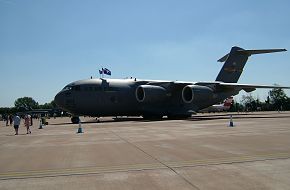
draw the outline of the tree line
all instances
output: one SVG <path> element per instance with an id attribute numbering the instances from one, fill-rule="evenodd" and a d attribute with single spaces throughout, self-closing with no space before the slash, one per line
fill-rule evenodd
<path id="1" fill-rule="evenodd" d="M 234 111 L 232 112 L 241 111 L 289 111 L 290 109 L 290 99 L 286 94 L 283 89 L 277 88 L 273 88 L 275 89 L 270 90 L 268 94 L 267 99 L 264 101 L 260 101 L 259 98 L 254 98 L 251 94 L 245 95 L 242 96 L 242 98 L 241 102 L 234 102 L 231 107 L 229 111 Z"/>
<path id="2" fill-rule="evenodd" d="M 58 109 L 58 108 L 54 101 L 49 102 L 51 103 L 40 104 L 37 102 L 31 97 L 21 97 L 23 98 L 18 98 L 14 103 L 14 107 L 1 107 L 0 109 L 0 113 L 1 115 L 6 114 L 14 114 L 18 112 L 23 112 L 35 109 Z"/>

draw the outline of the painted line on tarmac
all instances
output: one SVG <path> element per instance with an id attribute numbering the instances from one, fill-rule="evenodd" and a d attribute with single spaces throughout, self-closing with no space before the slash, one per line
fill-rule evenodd
<path id="1" fill-rule="evenodd" d="M 198 160 L 193 160 L 177 162 L 165 162 L 165 164 L 173 168 L 188 167 L 205 166 L 209 165 L 213 165 L 228 164 L 239 163 L 252 162 L 269 160 L 284 159 L 289 159 L 290 157 L 290 153 L 277 153 L 273 154 L 263 154 L 251 155 L 239 156 L 223 158 L 206 159 Z"/>
<path id="2" fill-rule="evenodd" d="M 104 173 L 123 172 L 128 171 L 149 170 L 162 169 L 166 169 L 168 168 L 159 163 L 153 163 L 151 164 L 140 164 L 124 165 L 114 166 L 94 167 L 96 166 L 90 167 L 66 168 L 61 169 L 41 170 L 22 171 L 18 172 L 12 172 L 0 173 L 0 180 L 15 179 L 35 178 L 48 177 L 66 176 L 73 175 L 78 175 L 97 174 Z"/>
<path id="3" fill-rule="evenodd" d="M 63 176 L 80 175 L 99 174 L 106 173 L 123 172 L 136 171 L 149 170 L 168 169 L 168 167 L 173 168 L 191 167 L 215 165 L 240 163 L 262 161 L 269 160 L 286 159 L 290 159 L 290 153 L 276 153 L 274 154 L 265 154 L 251 155 L 241 156 L 222 158 L 208 159 L 194 160 L 175 162 L 162 162 L 164 165 L 160 163 L 144 164 L 120 165 L 116 166 L 100 166 L 102 167 L 95 166 L 89 167 L 67 168 L 60 169 L 42 170 L 34 170 L 28 171 L 10 172 L 0 173 L 0 180 L 19 179 L 33 178 L 54 177 Z"/>

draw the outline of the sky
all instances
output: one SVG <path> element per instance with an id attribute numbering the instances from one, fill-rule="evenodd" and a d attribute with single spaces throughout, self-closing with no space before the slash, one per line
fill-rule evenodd
<path id="1" fill-rule="evenodd" d="M 237 46 L 247 49 L 286 48 L 289 52 L 251 56 L 238 83 L 274 85 L 274 83 L 285 86 L 290 86 L 290 20 L 290 1 L 286 0 L 272 1 L 274 0 L 256 1 L 244 0 L 240 1 L 222 0 L 216 1 L 174 0 L 48 0 L 0 0 L 0 107 L 12 107 L 16 99 L 22 97 L 31 97 L 40 104 L 51 102 L 56 94 L 68 83 L 78 80 L 99 77 L 98 71 L 102 66 L 111 70 L 112 74 L 111 78 L 118 78 L 135 77 L 139 79 L 153 79 L 191 81 L 214 81 L 223 64 L 216 61 L 229 52 L 232 46 Z M 268 90 L 256 90 L 253 96 L 262 99 L 267 97 Z M 240 93 L 238 99 L 245 93 Z M 289 90 L 285 90 L 289 97 Z"/>

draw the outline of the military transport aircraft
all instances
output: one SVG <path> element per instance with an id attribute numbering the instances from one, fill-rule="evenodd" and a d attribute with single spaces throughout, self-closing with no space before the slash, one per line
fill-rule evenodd
<path id="1" fill-rule="evenodd" d="M 231 51 L 219 60 L 219 62 L 225 62 L 215 81 L 211 82 L 193 82 L 173 81 L 151 80 L 127 79 L 105 79 L 107 78 L 80 80 L 73 82 L 64 87 L 55 97 L 56 104 L 61 108 L 73 114 L 72 123 L 79 123 L 79 115 L 84 115 L 97 117 L 106 116 L 142 116 L 148 119 L 156 119 L 165 116 L 169 118 L 187 118 L 198 111 L 217 103 L 231 96 L 237 95 L 242 90 L 249 92 L 253 91 L 257 88 L 290 88 L 286 87 L 269 85 L 238 84 L 237 82 L 249 57 L 254 54 L 270 53 L 277 52 L 288 51 L 284 49 L 245 50 L 239 47 L 232 47 Z"/>

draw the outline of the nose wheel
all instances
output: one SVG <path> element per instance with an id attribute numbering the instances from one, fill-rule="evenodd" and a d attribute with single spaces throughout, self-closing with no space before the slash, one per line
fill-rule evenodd
<path id="1" fill-rule="evenodd" d="M 78 116 L 75 116 L 71 118 L 71 122 L 74 124 L 78 124 L 80 120 Z"/>

